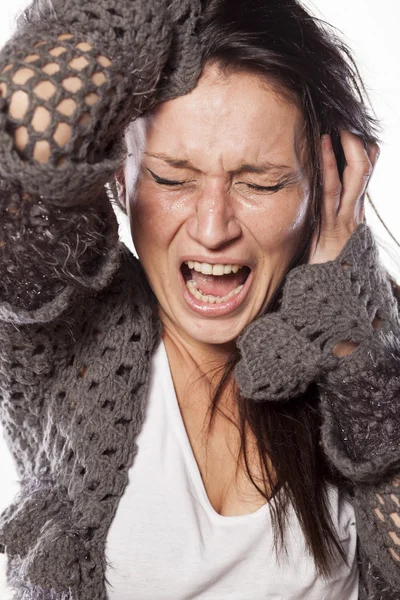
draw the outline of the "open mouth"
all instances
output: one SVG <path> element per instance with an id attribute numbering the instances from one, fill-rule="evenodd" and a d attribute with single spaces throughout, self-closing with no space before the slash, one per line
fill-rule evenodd
<path id="1" fill-rule="evenodd" d="M 197 300 L 207 304 L 224 304 L 241 292 L 250 274 L 251 270 L 248 266 L 233 264 L 216 264 L 202 263 L 188 260 L 181 265 L 181 270 L 185 285 L 190 294 Z"/>

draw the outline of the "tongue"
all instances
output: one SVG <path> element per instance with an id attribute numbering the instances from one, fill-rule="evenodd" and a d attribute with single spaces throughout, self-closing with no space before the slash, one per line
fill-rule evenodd
<path id="1" fill-rule="evenodd" d="M 232 273 L 228 275 L 217 276 L 209 275 L 205 275 L 192 269 L 191 272 L 191 279 L 196 282 L 197 289 L 203 293 L 203 295 L 210 295 L 222 297 L 228 295 L 233 290 L 244 282 L 245 278 L 245 274 L 240 269 L 236 274 Z"/>

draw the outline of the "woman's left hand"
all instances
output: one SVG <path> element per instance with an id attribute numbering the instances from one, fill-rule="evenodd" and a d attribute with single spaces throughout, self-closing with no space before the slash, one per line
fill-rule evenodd
<path id="1" fill-rule="evenodd" d="M 341 140 L 347 164 L 343 174 L 343 185 L 340 180 L 335 155 L 332 148 L 330 136 L 326 135 L 322 137 L 322 149 L 324 182 L 322 214 L 322 225 L 320 239 L 317 245 L 317 237 L 315 232 L 311 242 L 308 264 L 323 263 L 334 259 L 338 256 L 353 232 L 364 219 L 364 203 L 366 191 L 379 155 L 379 146 L 375 143 L 370 145 L 366 151 L 363 141 L 357 136 L 347 131 L 341 131 Z M 335 345 L 333 352 L 338 357 L 346 356 L 352 353 L 359 345 L 353 342 L 344 340 Z M 380 327 L 380 320 L 376 317 L 372 324 L 375 330 Z"/>
<path id="2" fill-rule="evenodd" d="M 308 257 L 308 264 L 323 263 L 334 259 L 338 256 L 353 232 L 364 219 L 364 201 L 367 188 L 379 155 L 379 146 L 375 143 L 370 145 L 366 151 L 363 141 L 357 136 L 343 129 L 341 133 L 341 140 L 347 164 L 343 174 L 343 185 L 340 180 L 335 155 L 332 148 L 330 136 L 326 135 L 322 136 L 323 175 L 324 179 L 321 234 L 318 244 L 316 232 L 313 236 Z"/>

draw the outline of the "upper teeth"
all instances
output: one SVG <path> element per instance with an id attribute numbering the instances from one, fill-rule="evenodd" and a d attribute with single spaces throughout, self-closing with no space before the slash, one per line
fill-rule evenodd
<path id="1" fill-rule="evenodd" d="M 210 275 L 219 276 L 232 273 L 237 273 L 240 268 L 242 268 L 241 265 L 227 264 L 218 264 L 212 265 L 208 263 L 201 263 L 196 261 L 192 261 L 188 260 L 190 261 L 185 261 L 189 268 L 206 275 Z"/>

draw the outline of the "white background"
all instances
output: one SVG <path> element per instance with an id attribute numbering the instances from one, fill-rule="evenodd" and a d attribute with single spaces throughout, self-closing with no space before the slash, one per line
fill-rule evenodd
<path id="1" fill-rule="evenodd" d="M 400 244 L 400 198 L 397 176 L 400 172 L 399 154 L 400 122 L 400 47 L 399 42 L 400 8 L 399 0 L 382 0 L 378 3 L 374 0 L 307 0 L 306 3 L 316 15 L 334 25 L 341 31 L 345 39 L 353 50 L 371 97 L 375 112 L 383 125 L 381 154 L 369 188 L 374 203 L 381 217 Z M 400 249 L 386 232 L 368 203 L 366 207 L 367 221 L 373 229 L 382 249 L 382 258 L 390 272 L 400 279 Z M 9 453 L 0 435 L 0 513 L 10 502 L 17 489 L 16 474 Z M 29 3 L 25 0 L 15 0 L 11 3 L 3 0 L 0 5 L 0 47 L 6 42 L 13 27 L 13 20 L 18 11 Z M 4 556 L 0 554 L 0 599 L 8 600 L 4 579 Z M 130 246 L 129 233 L 126 221 L 119 215 L 121 227 L 121 238 Z"/>

